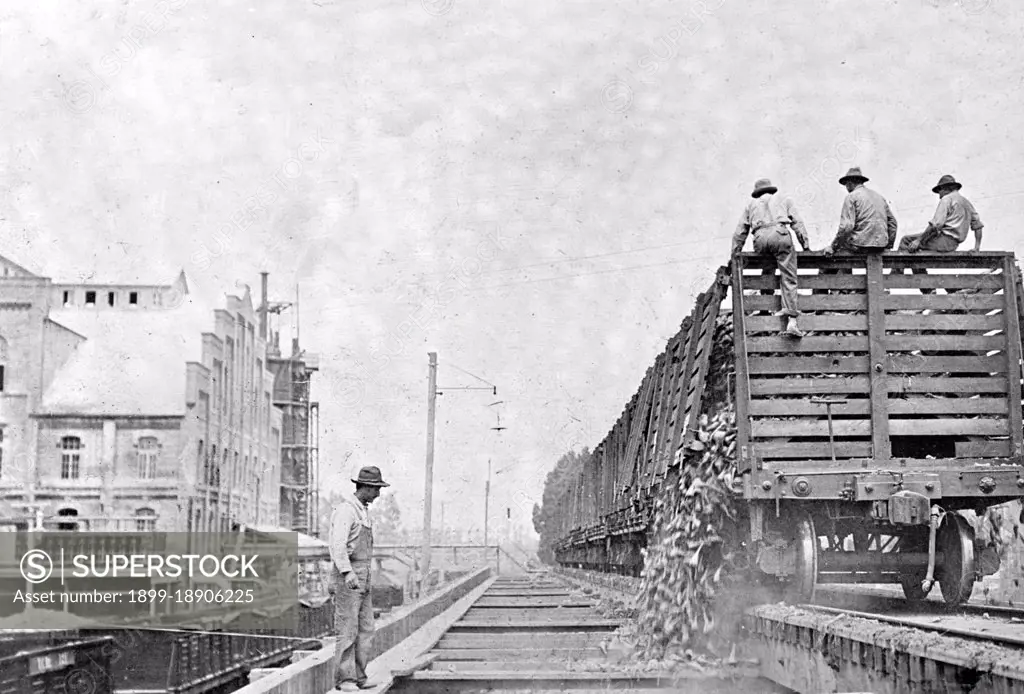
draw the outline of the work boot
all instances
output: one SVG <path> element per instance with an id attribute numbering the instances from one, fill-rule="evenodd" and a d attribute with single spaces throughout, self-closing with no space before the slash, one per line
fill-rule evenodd
<path id="1" fill-rule="evenodd" d="M 796 317 L 790 317 L 785 332 L 786 335 L 794 338 L 801 338 L 805 335 L 798 327 Z"/>
<path id="2" fill-rule="evenodd" d="M 341 683 L 336 686 L 336 691 L 345 692 L 355 692 L 359 691 L 359 686 L 354 682 L 350 681 L 346 681 Z"/>

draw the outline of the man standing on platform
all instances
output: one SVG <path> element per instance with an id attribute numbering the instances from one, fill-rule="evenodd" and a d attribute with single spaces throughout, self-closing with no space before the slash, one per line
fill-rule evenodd
<path id="1" fill-rule="evenodd" d="M 332 562 L 332 582 L 335 604 L 335 628 L 337 639 L 335 662 L 335 686 L 338 691 L 354 691 L 373 687 L 367 682 L 366 667 L 369 661 L 374 628 L 374 619 L 371 595 L 371 566 L 373 550 L 373 536 L 367 506 L 378 498 L 382 487 L 391 486 L 384 482 L 379 467 L 369 466 L 362 468 L 356 478 L 352 480 L 356 485 L 355 493 L 346 496 L 333 512 L 331 519 L 329 546 Z"/>

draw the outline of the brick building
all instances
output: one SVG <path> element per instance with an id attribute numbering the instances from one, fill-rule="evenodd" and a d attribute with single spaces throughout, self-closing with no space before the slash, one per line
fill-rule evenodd
<path id="1" fill-rule="evenodd" d="M 57 284 L 0 257 L 0 496 L 0 522 L 23 527 L 32 516 L 48 527 L 90 530 L 222 530 L 237 524 L 277 524 L 280 498 L 281 411 L 272 404 L 274 378 L 266 363 L 266 342 L 257 332 L 257 315 L 248 289 L 242 297 L 228 295 L 223 309 L 205 305 L 190 292 L 184 273 L 167 285 Z"/>

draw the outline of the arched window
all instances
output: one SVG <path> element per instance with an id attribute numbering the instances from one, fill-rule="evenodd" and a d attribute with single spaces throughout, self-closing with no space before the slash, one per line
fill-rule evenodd
<path id="1" fill-rule="evenodd" d="M 79 479 L 80 475 L 80 451 L 82 447 L 80 438 L 73 436 L 66 436 L 61 438 L 59 446 L 61 450 L 61 471 L 60 475 L 61 479 Z"/>
<path id="2" fill-rule="evenodd" d="M 157 460 L 160 452 L 160 445 L 156 437 L 150 436 L 140 437 L 137 446 L 137 477 L 140 479 L 154 479 L 156 476 Z"/>
<path id="3" fill-rule="evenodd" d="M 157 514 L 152 508 L 141 508 L 136 511 L 136 530 L 140 532 L 154 532 L 156 529 L 156 524 Z"/>

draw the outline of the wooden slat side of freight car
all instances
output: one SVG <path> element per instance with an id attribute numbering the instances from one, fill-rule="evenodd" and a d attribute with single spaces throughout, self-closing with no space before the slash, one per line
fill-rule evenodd
<path id="1" fill-rule="evenodd" d="M 782 306 L 777 277 L 764 273 L 771 265 L 758 255 L 744 254 L 734 275 L 735 306 L 741 320 L 736 322 L 737 373 L 745 371 L 747 394 L 738 408 L 750 414 L 740 418 L 740 442 L 765 469 L 791 461 L 830 458 L 834 450 L 836 459 L 872 459 L 878 464 L 896 458 L 910 465 L 932 458 L 1002 458 L 1021 454 L 1020 279 L 1011 253 L 897 254 L 829 258 L 811 253 L 799 257 L 801 326 L 808 334 L 800 341 L 780 336 L 783 320 L 771 314 Z M 832 405 L 831 440 L 825 399 L 844 401 Z"/>

